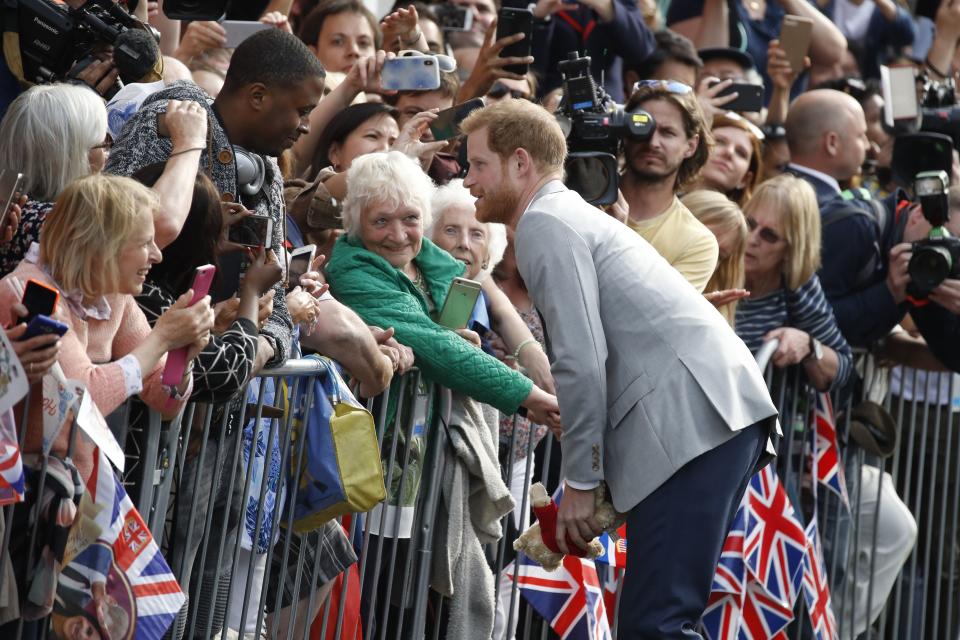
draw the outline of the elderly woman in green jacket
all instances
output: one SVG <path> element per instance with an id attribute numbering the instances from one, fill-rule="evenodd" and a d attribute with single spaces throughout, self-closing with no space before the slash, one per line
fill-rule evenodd
<path id="1" fill-rule="evenodd" d="M 523 405 L 532 420 L 559 427 L 559 410 L 555 396 L 533 384 L 529 379 L 486 354 L 469 341 L 469 332 L 454 332 L 436 323 L 434 319 L 441 308 L 453 279 L 463 275 L 466 266 L 422 236 L 431 216 L 430 202 L 434 186 L 415 161 L 398 151 L 369 154 L 355 159 L 347 175 L 348 189 L 343 205 L 343 223 L 346 234 L 338 240 L 326 271 L 332 294 L 354 310 L 369 324 L 394 329 L 397 340 L 414 351 L 416 364 L 427 378 L 510 415 Z"/>

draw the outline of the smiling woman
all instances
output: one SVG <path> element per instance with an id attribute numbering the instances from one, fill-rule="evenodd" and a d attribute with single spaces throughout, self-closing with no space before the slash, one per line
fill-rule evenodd
<path id="1" fill-rule="evenodd" d="M 139 393 L 144 402 L 164 413 L 178 409 L 193 382 L 189 369 L 177 387 L 171 389 L 160 383 L 166 352 L 185 345 L 189 362 L 206 343 L 214 321 L 208 298 L 188 308 L 189 296 L 185 295 L 160 318 L 152 331 L 132 295 L 139 294 L 148 271 L 162 257 L 153 240 L 153 214 L 159 203 L 156 193 L 130 179 L 96 175 L 76 180 L 65 188 L 44 222 L 38 254 L 30 254 L 11 274 L 0 280 L 0 324 L 10 323 L 13 303 L 18 302 L 28 279 L 36 280 L 60 291 L 60 303 L 52 317 L 69 328 L 61 340 L 59 361 L 66 378 L 80 382 L 103 415 L 109 414 L 130 396 Z M 32 395 L 24 453 L 39 451 L 43 431 L 40 403 L 43 395 L 38 389 Z M 93 467 L 93 443 L 79 437 L 72 457 L 85 481 Z M 63 429 L 52 447 L 55 454 L 64 455 L 68 449 L 70 429 Z"/>

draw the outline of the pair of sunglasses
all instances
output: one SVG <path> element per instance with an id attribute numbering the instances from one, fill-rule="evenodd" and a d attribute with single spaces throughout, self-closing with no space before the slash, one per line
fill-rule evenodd
<path id="1" fill-rule="evenodd" d="M 633 87 L 633 91 L 643 88 L 653 88 L 663 90 L 674 94 L 681 95 L 690 94 L 694 89 L 687 84 L 674 80 L 648 79 L 635 82 Z"/>
<path id="2" fill-rule="evenodd" d="M 767 227 L 760 227 L 758 222 L 754 218 L 747 216 L 746 221 L 748 228 L 751 233 L 759 229 L 758 234 L 761 240 L 769 244 L 776 244 L 781 240 L 780 236 L 775 232 Z"/>

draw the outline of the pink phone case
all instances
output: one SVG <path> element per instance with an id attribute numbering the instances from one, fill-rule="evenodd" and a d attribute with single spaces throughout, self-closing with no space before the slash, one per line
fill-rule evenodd
<path id="1" fill-rule="evenodd" d="M 186 366 L 187 347 L 180 347 L 167 353 L 166 362 L 161 379 L 163 384 L 169 386 L 177 386 L 182 379 Z M 196 303 L 208 294 L 216 269 L 213 265 L 205 265 L 197 268 L 192 287 L 194 294 L 189 304 L 191 306 Z"/>

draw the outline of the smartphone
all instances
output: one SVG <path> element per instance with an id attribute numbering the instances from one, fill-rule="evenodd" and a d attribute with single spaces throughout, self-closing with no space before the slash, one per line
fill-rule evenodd
<path id="1" fill-rule="evenodd" d="M 803 62 L 810 45 L 813 26 L 813 22 L 810 18 L 788 14 L 783 17 L 779 38 L 780 47 L 784 49 L 791 65 L 794 70 L 801 71 L 805 68 Z"/>
<path id="2" fill-rule="evenodd" d="M 169 386 L 177 386 L 182 379 L 187 364 L 186 359 L 188 347 L 184 346 L 168 352 L 164 369 L 161 378 L 162 383 Z M 202 299 L 209 293 L 217 268 L 210 264 L 197 267 L 192 285 L 193 295 L 188 306 L 192 306 Z"/>
<path id="3" fill-rule="evenodd" d="M 439 317 L 438 324 L 451 329 L 461 329 L 466 327 L 480 293 L 481 283 L 463 278 L 455 278 L 449 290 Z"/>
<path id="4" fill-rule="evenodd" d="M 438 141 L 454 138 L 460 134 L 459 126 L 462 121 L 475 110 L 485 107 L 482 98 L 475 98 L 439 112 L 436 119 L 431 122 L 429 126 L 433 134 L 434 139 Z"/>
<path id="5" fill-rule="evenodd" d="M 62 337 L 68 330 L 68 326 L 62 323 L 52 319 L 45 315 L 37 315 L 28 323 L 26 331 L 20 340 L 22 341 L 39 336 L 54 333 Z"/>
<path id="6" fill-rule="evenodd" d="M 316 251 L 316 247 L 313 243 L 292 251 L 290 257 L 287 273 L 287 286 L 289 290 L 300 284 L 300 277 L 308 271 L 314 259 Z"/>
<path id="7" fill-rule="evenodd" d="M 241 43 L 253 34 L 265 29 L 274 28 L 274 26 L 257 21 L 224 20 L 220 23 L 226 33 L 226 48 L 236 48 Z"/>
<path id="8" fill-rule="evenodd" d="M 25 179 L 24 175 L 16 171 L 4 169 L 0 174 L 0 204 L 4 205 L 0 213 L 0 231 L 4 227 L 11 204 L 20 196 L 20 192 Z"/>
<path id="9" fill-rule="evenodd" d="M 386 90 L 409 91 L 426 91 L 435 90 L 440 87 L 440 78 L 439 65 L 435 56 L 423 55 L 421 56 L 406 56 L 386 60 L 381 71 L 381 87 Z"/>
<path id="10" fill-rule="evenodd" d="M 257 215 L 249 215 L 229 228 L 228 237 L 229 241 L 246 246 L 255 247 L 262 246 L 267 249 L 271 248 L 273 233 L 273 220 L 269 216 Z"/>
<path id="11" fill-rule="evenodd" d="M 466 8 L 460 7 L 451 3 L 440 3 L 431 7 L 438 21 L 440 28 L 446 31 L 468 31 L 472 30 L 473 15 L 471 11 Z"/>
<path id="12" fill-rule="evenodd" d="M 533 14 L 530 10 L 505 7 L 499 11 L 496 32 L 497 40 L 519 33 L 524 33 L 525 37 L 520 41 L 512 44 L 501 50 L 498 57 L 522 57 L 531 55 L 533 30 Z M 520 64 L 516 65 L 509 65 L 502 67 L 506 71 L 522 75 L 526 74 L 529 68 L 529 64 Z"/>
<path id="13" fill-rule="evenodd" d="M 718 94 L 718 97 L 738 93 L 737 97 L 732 101 L 722 106 L 724 110 L 739 112 L 762 112 L 764 89 L 763 84 L 740 83 L 733 82 Z M 711 87 L 718 83 L 711 83 Z"/>
<path id="14" fill-rule="evenodd" d="M 881 87 L 884 104 L 883 110 L 885 123 L 891 128 L 899 121 L 908 121 L 918 118 L 920 111 L 919 99 L 917 94 L 916 73 L 914 66 L 904 65 L 902 66 L 881 66 Z"/>
<path id="15" fill-rule="evenodd" d="M 57 289 L 36 280 L 29 279 L 25 287 L 21 302 L 27 308 L 28 314 L 26 318 L 21 318 L 18 323 L 26 322 L 28 323 L 33 320 L 36 316 L 43 315 L 50 317 L 54 315 L 59 299 L 59 293 Z"/>

